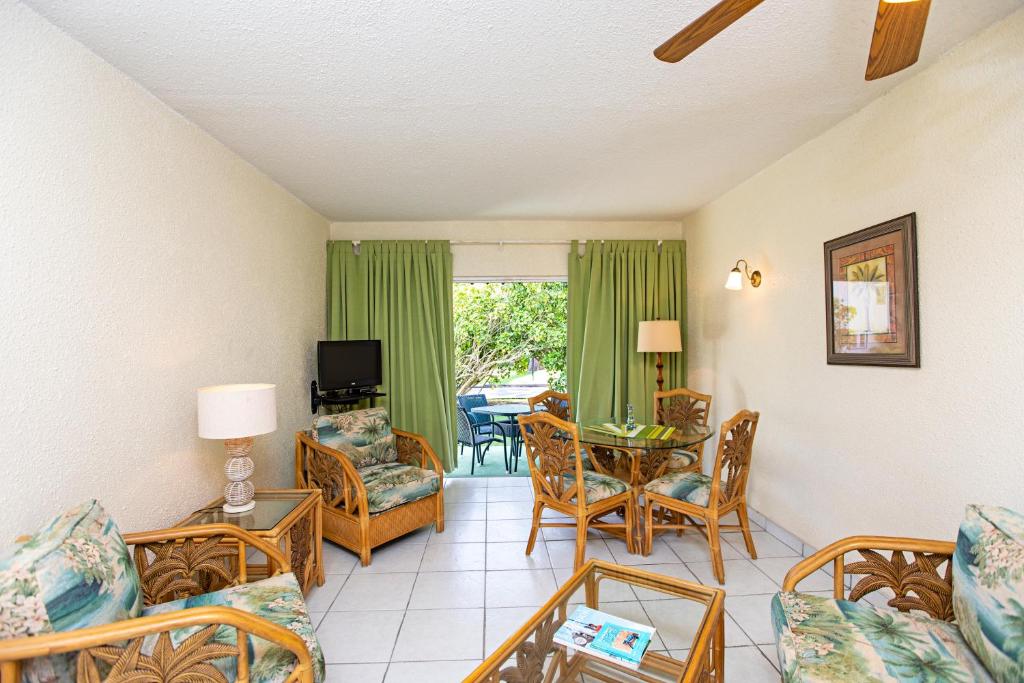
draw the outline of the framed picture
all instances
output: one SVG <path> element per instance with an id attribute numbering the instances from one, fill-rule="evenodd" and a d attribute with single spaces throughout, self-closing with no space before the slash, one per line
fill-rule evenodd
<path id="1" fill-rule="evenodd" d="M 826 314 L 827 364 L 837 364 L 920 367 L 917 267 L 916 256 L 916 214 L 910 214 L 824 243 Z"/>

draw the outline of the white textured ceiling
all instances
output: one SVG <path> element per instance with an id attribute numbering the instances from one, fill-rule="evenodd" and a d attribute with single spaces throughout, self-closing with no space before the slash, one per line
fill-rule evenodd
<path id="1" fill-rule="evenodd" d="M 671 66 L 653 59 L 652 49 L 713 4 L 714 0 L 405 0 L 272 1 L 223 0 L 28 0 L 28 4 L 333 220 L 412 220 L 490 218 L 674 218 L 698 207 L 866 104 L 971 34 L 1023 5 L 1021 0 L 935 0 L 919 65 L 894 77 L 870 84 L 863 77 L 877 1 L 873 0 L 769 0 L 683 62 Z"/>

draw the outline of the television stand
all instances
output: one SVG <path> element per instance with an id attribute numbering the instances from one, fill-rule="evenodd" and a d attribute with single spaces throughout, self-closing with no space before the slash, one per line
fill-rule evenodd
<path id="1" fill-rule="evenodd" d="M 321 405 L 348 405 L 355 404 L 365 399 L 370 400 L 370 407 L 375 407 L 375 398 L 384 397 L 388 394 L 376 391 L 370 391 L 354 390 L 324 393 L 320 393 L 318 387 L 316 380 L 311 382 L 311 412 L 315 415 Z"/>

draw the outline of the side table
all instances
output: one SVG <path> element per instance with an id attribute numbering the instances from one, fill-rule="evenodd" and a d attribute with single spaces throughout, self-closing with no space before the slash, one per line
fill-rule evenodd
<path id="1" fill-rule="evenodd" d="M 315 585 L 324 585 L 324 575 L 322 553 L 322 492 L 318 489 L 258 489 L 255 493 L 256 506 L 253 510 L 238 514 L 226 514 L 222 508 L 224 497 L 219 498 L 180 521 L 175 527 L 218 523 L 235 525 L 266 540 L 280 549 L 288 560 L 304 594 Z M 257 579 L 267 576 L 267 565 L 249 564 L 250 577 Z"/>

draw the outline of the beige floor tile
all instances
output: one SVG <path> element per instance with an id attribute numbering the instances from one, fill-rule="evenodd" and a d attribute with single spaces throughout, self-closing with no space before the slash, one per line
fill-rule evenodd
<path id="1" fill-rule="evenodd" d="M 484 604 L 485 573 L 481 571 L 468 571 L 464 572 L 419 573 L 409 603 L 409 609 L 483 608 Z"/>
<path id="2" fill-rule="evenodd" d="M 611 602 L 635 601 L 637 598 L 631 585 L 621 582 L 608 579 L 600 582 L 598 592 L 598 604 L 602 605 Z M 559 588 L 574 575 L 571 567 L 554 569 Z M 570 600 L 570 602 L 585 603 L 585 589 L 581 586 Z"/>
<path id="3" fill-rule="evenodd" d="M 393 661 L 470 660 L 482 658 L 483 646 L 484 610 L 478 609 L 407 610 L 392 656 Z"/>
<path id="4" fill-rule="evenodd" d="M 510 502 L 533 501 L 534 497 L 533 489 L 531 487 L 517 486 L 490 486 L 487 490 L 487 502 Z"/>
<path id="5" fill-rule="evenodd" d="M 800 558 L 800 552 L 792 548 L 766 531 L 751 532 L 758 558 L 795 558 L 794 565 Z M 738 555 L 744 558 L 749 558 L 741 533 L 727 533 L 722 535 L 724 540 L 737 551 Z"/>
<path id="6" fill-rule="evenodd" d="M 371 553 L 371 564 L 365 567 L 361 565 L 354 567 L 352 571 L 353 575 L 385 573 L 415 572 L 419 570 L 420 563 L 426 547 L 425 542 L 414 543 L 398 540 L 375 549 Z"/>
<path id="7" fill-rule="evenodd" d="M 447 544 L 435 544 L 427 546 L 420 565 L 420 572 L 485 570 L 486 548 L 485 543 L 449 543 Z"/>
<path id="8" fill-rule="evenodd" d="M 552 570 L 529 570 L 487 571 L 486 607 L 497 607 L 541 606 L 555 593 L 556 585 Z"/>
<path id="9" fill-rule="evenodd" d="M 485 615 L 485 657 L 491 654 L 530 619 L 536 613 L 537 607 L 523 607 L 487 608 Z"/>
<path id="10" fill-rule="evenodd" d="M 643 570 L 679 579 L 690 582 L 699 583 L 696 577 L 684 563 L 669 563 L 668 564 L 648 565 L 641 567 Z M 675 599 L 679 596 L 636 586 L 633 589 L 637 596 L 641 601 L 648 600 L 656 600 Z"/>
<path id="11" fill-rule="evenodd" d="M 358 555 L 331 542 L 324 540 L 322 548 L 324 567 L 325 574 L 349 574 L 359 562 Z"/>
<path id="12" fill-rule="evenodd" d="M 326 615 L 317 630 L 317 636 L 328 664 L 389 662 L 404 615 L 404 611 L 368 611 L 366 612 L 331 612 Z M 352 634 L 369 634 L 364 638 L 354 638 Z"/>
<path id="13" fill-rule="evenodd" d="M 446 499 L 445 504 L 445 521 L 450 521 L 473 520 L 486 520 L 487 511 L 485 502 L 450 502 Z"/>
<path id="14" fill-rule="evenodd" d="M 531 519 L 504 519 L 502 520 L 488 520 L 486 528 L 488 542 L 521 542 L 525 544 L 529 537 L 532 526 Z M 544 540 L 544 538 L 538 532 L 538 540 Z"/>
<path id="15" fill-rule="evenodd" d="M 326 666 L 326 683 L 346 683 L 354 681 L 361 683 L 382 683 L 388 667 L 388 663 L 380 663 L 376 664 L 330 664 Z"/>
<path id="16" fill-rule="evenodd" d="M 681 536 L 673 534 L 665 534 L 660 537 L 673 551 L 683 562 L 694 562 L 710 561 L 710 553 L 708 542 L 699 532 L 689 531 Z M 723 559 L 739 559 L 743 556 L 733 547 L 724 541 L 721 545 Z"/>
<path id="17" fill-rule="evenodd" d="M 727 647 L 725 653 L 725 670 L 727 679 L 747 683 L 777 683 L 779 679 L 779 673 L 765 656 L 757 647 L 750 646 L 748 647 Z"/>
<path id="18" fill-rule="evenodd" d="M 752 561 L 756 566 L 781 586 L 785 576 L 792 567 L 799 562 L 799 558 L 767 558 Z M 799 582 L 799 590 L 807 592 L 812 591 L 823 591 L 830 590 L 833 586 L 833 578 L 819 569 Z"/>
<path id="19" fill-rule="evenodd" d="M 686 564 L 702 583 L 714 587 L 724 588 L 728 595 L 743 595 L 776 593 L 780 587 L 771 579 L 762 572 L 749 560 L 724 560 L 725 578 L 724 584 L 719 584 L 714 575 L 711 562 L 692 562 Z"/>
<path id="20" fill-rule="evenodd" d="M 462 680 L 480 664 L 480 660 L 471 660 L 467 661 L 440 661 L 418 662 L 392 662 L 388 668 L 385 683 L 453 683 Z"/>
<path id="21" fill-rule="evenodd" d="M 545 542 L 537 541 L 530 555 L 526 555 L 526 542 L 498 543 L 487 543 L 487 570 L 510 570 L 543 569 L 550 568 L 550 562 Z"/>
<path id="22" fill-rule="evenodd" d="M 771 624 L 770 607 L 773 595 L 731 595 L 727 593 L 725 605 L 727 612 L 739 625 L 755 644 L 774 644 L 775 638 Z"/>
<path id="23" fill-rule="evenodd" d="M 405 610 L 417 575 L 413 573 L 380 573 L 375 574 L 351 575 L 331 607 L 331 611 L 394 610 Z"/>
<path id="24" fill-rule="evenodd" d="M 573 567 L 575 556 L 575 540 L 564 540 L 547 542 L 547 548 L 552 566 L 556 568 Z M 604 540 L 599 538 L 587 539 L 585 551 L 585 560 L 596 559 L 614 563 L 615 559 Z"/>
<path id="25" fill-rule="evenodd" d="M 492 520 L 515 519 L 528 519 L 532 518 L 532 510 L 533 504 L 529 501 L 506 501 L 504 502 L 491 502 L 487 503 L 487 519 Z"/>
<path id="26" fill-rule="evenodd" d="M 348 578 L 348 575 L 331 574 L 325 576 L 325 582 L 323 586 L 314 586 L 308 595 L 304 596 L 308 611 L 328 611 L 335 600 L 342 587 Z"/>
<path id="27" fill-rule="evenodd" d="M 445 523 L 445 530 L 441 533 L 434 532 L 429 536 L 428 544 L 469 542 L 482 543 L 486 541 L 486 521 L 453 521 Z"/>

